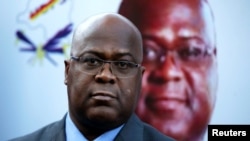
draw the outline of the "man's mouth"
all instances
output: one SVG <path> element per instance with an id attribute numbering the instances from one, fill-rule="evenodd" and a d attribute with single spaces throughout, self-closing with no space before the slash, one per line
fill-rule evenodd
<path id="1" fill-rule="evenodd" d="M 186 99 L 178 97 L 166 96 L 157 96 L 153 97 L 148 97 L 146 101 L 147 104 L 149 108 L 156 112 L 166 112 L 173 111 L 177 109 L 179 108 L 177 107 L 184 106 L 186 103 Z"/>
<path id="2" fill-rule="evenodd" d="M 110 92 L 104 91 L 97 91 L 93 93 L 92 92 L 91 97 L 97 100 L 101 100 L 106 101 L 111 100 L 116 98 L 118 97 L 114 94 Z"/>

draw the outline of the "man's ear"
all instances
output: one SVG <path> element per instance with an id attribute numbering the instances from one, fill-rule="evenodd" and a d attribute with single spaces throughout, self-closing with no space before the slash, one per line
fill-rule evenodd
<path id="1" fill-rule="evenodd" d="M 143 75 L 145 71 L 145 67 L 143 65 L 141 68 L 142 75 Z"/>
<path id="2" fill-rule="evenodd" d="M 213 52 L 214 55 L 217 56 L 217 47 L 215 45 Z"/>
<path id="3" fill-rule="evenodd" d="M 68 76 L 70 64 L 69 60 L 65 60 L 64 62 L 65 66 L 65 73 L 64 84 L 67 85 L 68 81 Z"/>

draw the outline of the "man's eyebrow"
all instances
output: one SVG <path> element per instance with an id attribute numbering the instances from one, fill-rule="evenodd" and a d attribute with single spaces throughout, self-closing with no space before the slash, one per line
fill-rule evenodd
<path id="1" fill-rule="evenodd" d="M 99 53 L 96 51 L 90 50 L 86 50 L 88 51 L 85 51 L 78 56 L 82 56 L 86 54 L 96 55 L 97 56 L 101 55 L 101 53 Z"/>
<path id="2" fill-rule="evenodd" d="M 115 53 L 113 57 L 115 58 L 113 59 L 121 59 L 123 57 L 128 57 L 130 58 L 126 58 L 130 60 L 131 58 L 131 61 L 136 61 L 136 60 L 132 54 L 127 52 L 123 53 Z"/>
<path id="3" fill-rule="evenodd" d="M 204 41 L 201 37 L 197 36 L 193 35 L 195 36 L 180 36 L 179 38 L 184 41 L 189 40 L 195 40 L 201 42 L 199 43 L 204 43 Z"/>
<path id="4" fill-rule="evenodd" d="M 135 59 L 131 53 L 127 52 L 116 52 L 118 53 L 113 53 L 111 57 L 115 59 L 118 59 L 123 57 L 128 56 L 133 60 L 135 60 Z M 80 55 L 81 56 L 85 55 L 86 54 L 92 54 L 102 58 L 105 58 L 106 57 L 105 54 L 101 53 L 103 52 L 97 51 L 89 50 Z"/>
<path id="5" fill-rule="evenodd" d="M 160 40 L 159 37 L 154 36 L 149 34 L 143 34 L 142 37 L 144 39 L 152 40 L 158 42 Z"/>
<path id="6" fill-rule="evenodd" d="M 131 53 L 126 52 L 122 53 L 118 52 L 120 53 L 116 53 L 113 55 L 119 57 L 126 56 L 130 56 L 132 59 L 133 57 L 131 54 Z"/>
<path id="7" fill-rule="evenodd" d="M 197 41 L 204 43 L 203 39 L 202 38 L 202 37 L 194 35 L 190 36 L 178 36 L 178 38 L 184 41 L 187 40 L 193 40 L 191 39 L 195 40 L 199 40 Z M 157 43 L 160 43 L 161 41 L 161 37 L 154 36 L 149 34 L 145 34 L 141 36 L 144 38 L 142 39 L 146 39 L 154 41 Z"/>

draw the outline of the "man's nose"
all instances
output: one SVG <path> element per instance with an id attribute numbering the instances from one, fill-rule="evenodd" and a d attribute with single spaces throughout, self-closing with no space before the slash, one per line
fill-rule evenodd
<path id="1" fill-rule="evenodd" d="M 112 72 L 111 65 L 110 63 L 107 63 L 103 64 L 103 65 L 100 71 L 96 74 L 95 79 L 96 81 L 104 83 L 113 83 L 115 82 L 115 78 L 116 78 L 114 74 Z"/>
<path id="2" fill-rule="evenodd" d="M 158 63 L 154 69 L 153 67 L 150 71 L 149 69 L 149 75 L 147 79 L 148 82 L 152 84 L 161 85 L 167 83 L 171 81 L 180 81 L 184 75 L 181 69 L 181 65 L 178 61 L 178 59 L 174 54 L 170 54 L 168 51 L 168 55 L 164 56 L 160 59 L 162 60 L 154 63 Z"/>
<path id="3" fill-rule="evenodd" d="M 177 56 L 174 55 L 176 54 L 171 54 L 169 53 L 165 58 L 164 63 L 163 61 L 162 72 L 161 71 L 162 75 L 162 76 L 165 80 L 170 81 L 178 81 L 183 77 L 183 73 L 181 69 L 181 65 Z M 173 51 L 172 53 L 174 53 Z"/>

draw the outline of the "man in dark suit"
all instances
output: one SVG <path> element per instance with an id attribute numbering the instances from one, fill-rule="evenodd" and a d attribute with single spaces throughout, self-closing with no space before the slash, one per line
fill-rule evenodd
<path id="1" fill-rule="evenodd" d="M 87 140 L 104 141 L 109 141 L 113 140 L 118 141 L 132 140 L 141 141 L 171 141 L 172 139 L 162 134 L 152 127 L 142 122 L 134 113 L 138 98 L 140 93 L 142 77 L 144 71 L 144 67 L 140 65 L 143 57 L 142 42 L 140 33 L 136 27 L 128 20 L 119 14 L 109 13 L 105 13 L 91 17 L 79 25 L 76 29 L 73 36 L 71 52 L 71 58 L 65 61 L 65 80 L 64 82 L 67 86 L 68 95 L 69 111 L 62 120 L 51 124 L 35 132 L 25 136 L 14 139 L 16 141 L 35 141 L 39 140 L 46 141 L 50 140 L 67 141 Z"/>

